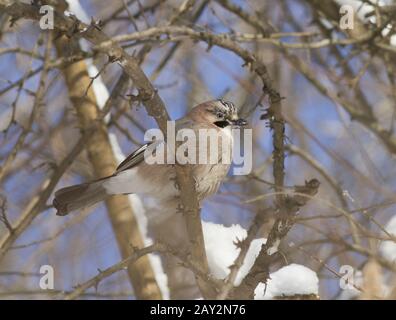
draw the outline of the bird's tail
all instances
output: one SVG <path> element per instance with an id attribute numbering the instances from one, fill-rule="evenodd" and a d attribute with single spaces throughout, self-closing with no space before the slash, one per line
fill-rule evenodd
<path id="1" fill-rule="evenodd" d="M 55 192 L 55 197 L 53 201 L 53 205 L 57 210 L 57 215 L 62 216 L 66 215 L 72 211 L 90 206 L 100 201 L 105 199 L 108 195 L 103 185 L 103 180 L 99 180 L 93 182 L 76 185 L 63 188 Z"/>

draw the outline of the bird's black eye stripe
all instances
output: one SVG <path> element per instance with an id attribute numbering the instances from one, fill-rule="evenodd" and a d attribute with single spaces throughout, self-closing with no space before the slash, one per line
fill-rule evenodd
<path id="1" fill-rule="evenodd" d="M 230 123 L 227 121 L 217 121 L 213 123 L 218 127 L 223 128 L 227 127 Z"/>

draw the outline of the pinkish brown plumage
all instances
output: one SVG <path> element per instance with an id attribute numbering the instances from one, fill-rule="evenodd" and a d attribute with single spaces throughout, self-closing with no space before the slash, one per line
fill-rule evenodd
<path id="1" fill-rule="evenodd" d="M 53 203 L 58 215 L 65 215 L 72 211 L 93 205 L 111 195 L 118 194 L 139 194 L 151 196 L 163 203 L 171 210 L 175 210 L 177 206 L 179 191 L 176 187 L 174 166 L 170 164 L 149 164 L 144 158 L 144 152 L 149 146 L 145 145 L 133 153 L 122 162 L 113 175 L 102 179 L 61 189 L 56 192 Z M 245 121 L 238 118 L 237 111 L 233 104 L 222 100 L 213 100 L 201 104 L 195 107 L 184 117 L 176 121 L 176 132 L 185 129 L 192 129 L 198 138 L 200 129 L 212 129 L 218 135 L 218 139 L 224 139 L 225 143 L 219 143 L 218 155 L 214 163 L 196 164 L 187 164 L 192 166 L 192 173 L 196 182 L 196 189 L 200 202 L 206 197 L 216 192 L 229 169 L 231 160 L 225 161 L 222 156 L 228 147 L 231 158 L 232 139 L 231 130 L 232 125 L 244 125 Z M 198 139 L 197 148 L 197 158 L 199 155 L 199 146 L 201 142 Z M 209 160 L 211 152 L 210 143 L 208 145 Z M 166 148 L 163 142 L 161 147 Z"/>

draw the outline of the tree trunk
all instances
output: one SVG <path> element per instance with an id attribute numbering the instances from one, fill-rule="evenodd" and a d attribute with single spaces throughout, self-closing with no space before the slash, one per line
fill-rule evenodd
<path id="1" fill-rule="evenodd" d="M 144 246 L 137 221 L 135 217 L 129 201 L 126 196 L 119 195 L 109 197 L 105 203 L 122 258 L 125 258 L 131 255 L 134 247 L 141 248 Z M 70 99 L 76 111 L 82 131 L 94 122 L 97 117 L 97 108 L 95 95 L 91 87 L 87 90 L 91 80 L 88 74 L 86 64 L 83 60 L 65 68 L 63 72 L 67 85 Z M 117 163 L 110 144 L 106 127 L 103 123 L 98 128 L 89 141 L 86 147 L 89 159 L 92 166 L 97 177 L 104 177 L 112 174 L 117 166 Z M 128 275 L 136 296 L 139 299 L 161 299 L 162 297 L 160 290 L 156 282 L 154 273 L 150 264 L 148 256 L 144 256 L 134 263 L 128 266 Z M 78 43 L 75 41 L 71 41 L 63 36 L 57 40 L 57 50 L 59 57 L 64 53 L 73 54 L 74 49 L 78 49 Z"/>

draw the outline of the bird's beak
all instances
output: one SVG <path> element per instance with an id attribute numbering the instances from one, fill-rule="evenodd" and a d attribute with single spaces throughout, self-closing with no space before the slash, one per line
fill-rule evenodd
<path id="1" fill-rule="evenodd" d="M 231 121 L 233 125 L 239 126 L 243 126 L 247 125 L 247 121 L 244 119 L 240 118 L 236 120 L 233 120 Z"/>
<path id="2" fill-rule="evenodd" d="M 239 126 L 243 126 L 247 125 L 247 121 L 244 119 L 240 118 L 239 119 L 237 115 L 233 115 L 229 121 L 232 125 Z"/>

